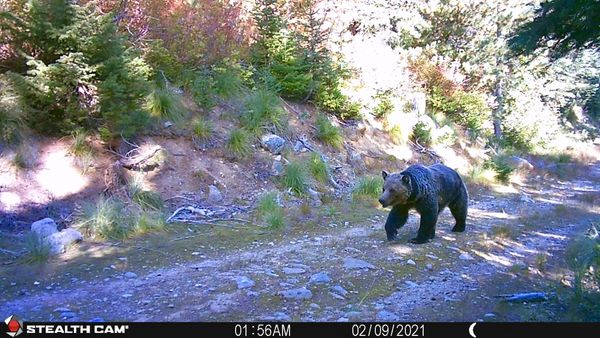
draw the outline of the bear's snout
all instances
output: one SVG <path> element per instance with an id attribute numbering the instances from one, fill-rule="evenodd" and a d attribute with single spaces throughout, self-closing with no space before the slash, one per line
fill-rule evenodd
<path id="1" fill-rule="evenodd" d="M 378 200 L 380 204 L 384 207 L 385 207 L 385 200 L 383 198 L 379 198 Z"/>

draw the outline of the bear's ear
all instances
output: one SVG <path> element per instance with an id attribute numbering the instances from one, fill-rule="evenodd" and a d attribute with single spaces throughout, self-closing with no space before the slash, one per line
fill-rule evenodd
<path id="1" fill-rule="evenodd" d="M 385 180 L 389 174 L 384 170 L 382 172 L 382 178 Z"/>
<path id="2" fill-rule="evenodd" d="M 410 182 L 410 177 L 408 175 L 404 175 L 402 178 L 402 182 L 406 184 L 409 184 Z"/>

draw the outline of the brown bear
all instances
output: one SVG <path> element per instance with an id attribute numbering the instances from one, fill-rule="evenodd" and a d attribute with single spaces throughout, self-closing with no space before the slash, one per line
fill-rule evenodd
<path id="1" fill-rule="evenodd" d="M 467 189 L 458 173 L 452 169 L 442 164 L 435 164 L 428 167 L 418 164 L 410 166 L 402 172 L 389 174 L 385 171 L 381 171 L 384 180 L 383 192 L 379 201 L 384 208 L 391 205 L 392 209 L 388 216 L 385 226 L 387 237 L 389 241 L 397 239 L 397 231 L 407 222 L 409 210 L 414 209 L 421 215 L 417 237 L 412 239 L 411 243 L 421 244 L 427 242 L 435 237 L 435 229 L 439 213 L 448 206 L 456 222 L 452 230 L 454 232 L 464 232 L 467 214 L 468 198 Z"/>

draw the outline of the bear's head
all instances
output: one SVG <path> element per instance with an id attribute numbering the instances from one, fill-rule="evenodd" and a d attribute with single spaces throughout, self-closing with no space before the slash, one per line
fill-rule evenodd
<path id="1" fill-rule="evenodd" d="M 411 195 L 411 176 L 398 173 L 389 174 L 385 171 L 382 171 L 382 176 L 384 180 L 383 191 L 379 201 L 383 207 L 393 206 L 398 204 L 402 204 L 406 203 Z"/>

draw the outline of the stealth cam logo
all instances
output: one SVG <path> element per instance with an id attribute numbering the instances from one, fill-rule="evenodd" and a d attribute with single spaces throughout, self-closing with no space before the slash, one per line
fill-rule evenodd
<path id="1" fill-rule="evenodd" d="M 6 319 L 5 320 L 8 329 L 9 330 L 5 333 L 12 337 L 15 337 L 19 335 L 23 332 L 23 322 L 15 316 L 11 315 Z"/>

